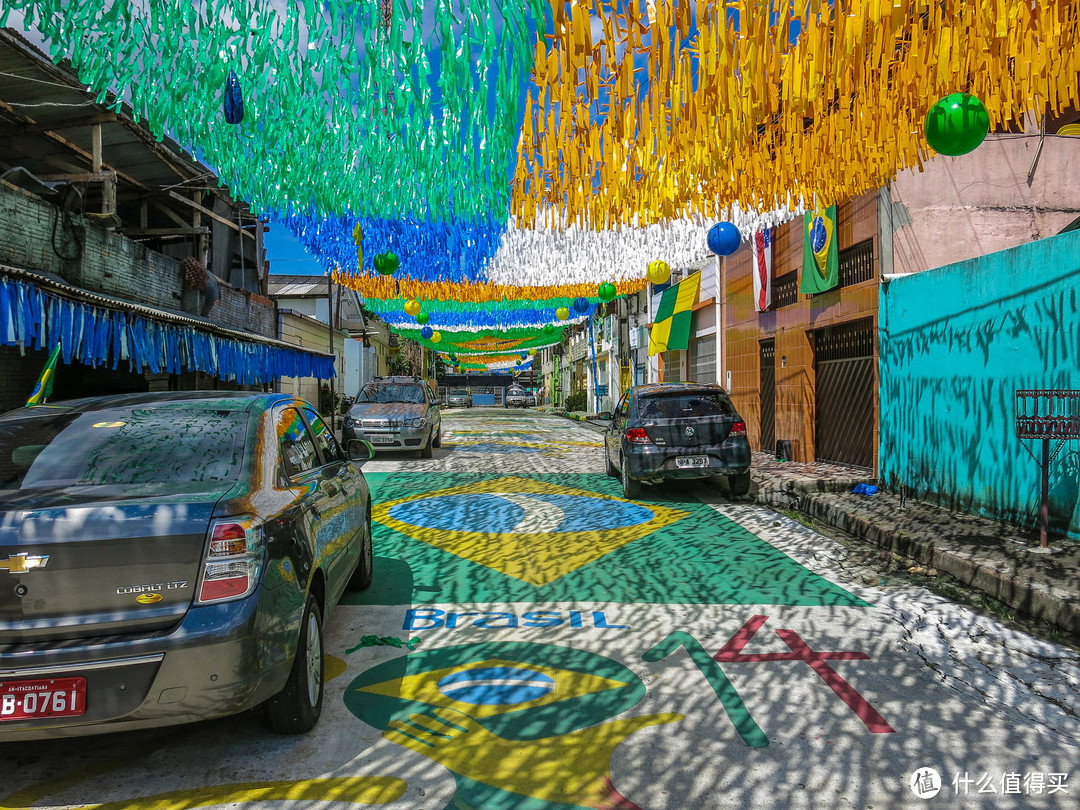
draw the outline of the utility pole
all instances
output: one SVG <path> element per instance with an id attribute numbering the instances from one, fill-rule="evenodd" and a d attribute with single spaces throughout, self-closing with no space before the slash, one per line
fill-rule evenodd
<path id="1" fill-rule="evenodd" d="M 336 362 L 334 332 L 334 305 L 333 296 L 334 284 L 332 276 L 328 276 L 328 294 L 327 298 L 328 308 L 328 329 L 329 349 L 336 368 Z M 335 376 L 331 376 L 329 381 L 330 403 L 330 420 L 331 432 L 336 436 L 336 419 L 337 413 Z"/>

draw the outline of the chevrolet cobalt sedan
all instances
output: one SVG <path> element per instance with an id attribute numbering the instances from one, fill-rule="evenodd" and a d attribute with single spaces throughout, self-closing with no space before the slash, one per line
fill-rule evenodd
<path id="1" fill-rule="evenodd" d="M 634 499 L 641 495 L 641 481 L 657 482 L 665 479 L 726 477 L 731 495 L 745 496 L 750 488 L 750 451 L 745 424 L 722 387 L 713 385 L 694 383 L 668 383 L 634 386 L 623 396 L 612 416 L 611 424 L 605 434 L 606 473 L 620 478 L 625 498 Z"/>
<path id="2" fill-rule="evenodd" d="M 124 395 L 76 400 L 15 410 L 0 417 L 0 742 L 139 729 L 231 715 L 261 705 L 270 727 L 278 733 L 305 733 L 319 721 L 323 698 L 323 620 L 348 587 L 364 589 L 372 580 L 371 499 L 363 474 L 343 453 L 326 424 L 308 403 L 285 395 L 211 391 Z"/>

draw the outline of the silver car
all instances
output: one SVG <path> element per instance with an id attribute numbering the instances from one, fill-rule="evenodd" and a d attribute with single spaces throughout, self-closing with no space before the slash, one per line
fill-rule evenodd
<path id="1" fill-rule="evenodd" d="M 347 448 L 354 442 L 368 442 L 377 450 L 419 450 L 422 458 L 432 458 L 432 449 L 441 446 L 441 419 L 438 400 L 425 380 L 417 377 L 381 377 L 365 385 L 359 393 L 345 420 L 343 431 L 343 441 Z"/>
<path id="2" fill-rule="evenodd" d="M 522 408 L 527 407 L 527 396 L 525 390 L 521 385 L 513 384 L 506 388 L 504 403 L 504 407 L 508 408 L 513 407 L 518 407 Z"/>
<path id="3" fill-rule="evenodd" d="M 454 408 L 471 408 L 473 404 L 471 393 L 466 389 L 463 388 L 451 390 L 448 396 L 448 406 Z"/>

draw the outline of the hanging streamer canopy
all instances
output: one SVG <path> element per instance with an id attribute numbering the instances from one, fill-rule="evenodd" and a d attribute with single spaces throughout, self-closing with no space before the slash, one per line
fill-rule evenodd
<path id="1" fill-rule="evenodd" d="M 111 3 L 94 0 L 6 0 L 0 25 L 15 8 L 45 36 L 55 60 L 66 57 L 101 103 L 128 102 L 159 139 L 167 132 L 208 164 L 251 209 L 286 223 L 337 281 L 355 290 L 397 329 L 417 324 L 403 309 L 405 299 L 419 300 L 434 330 L 497 332 L 558 322 L 580 296 L 595 304 L 598 285 L 610 281 L 622 296 L 643 288 L 648 265 L 657 260 L 682 268 L 708 257 L 704 234 L 715 222 L 731 222 L 746 239 L 755 229 L 787 221 L 812 204 L 829 204 L 879 186 L 930 155 L 923 129 L 929 107 L 952 92 L 974 95 L 984 103 L 991 128 L 1022 121 L 1028 111 L 1053 114 L 1079 105 L 1080 20 L 1075 0 L 780 0 L 524 0 L 202 0 L 198 3 Z M 361 256 L 398 255 L 400 267 L 384 278 Z M 238 117 L 236 88 L 243 88 L 243 119 Z"/>
<path id="2" fill-rule="evenodd" d="M 1020 121 L 1031 110 L 1058 112 L 1077 103 L 1080 27 L 1075 0 L 837 0 L 833 2 L 742 0 L 720 3 L 651 0 L 646 4 L 621 0 L 572 0 L 552 3 L 552 35 L 537 42 L 533 78 L 526 105 L 512 195 L 512 211 L 522 228 L 576 221 L 596 227 L 664 222 L 691 215 L 723 220 L 723 209 L 736 200 L 745 208 L 770 210 L 802 199 L 834 202 L 881 185 L 928 154 L 922 128 L 930 104 L 959 89 L 984 100 L 991 126 Z M 601 29 L 594 41 L 592 21 L 598 17 Z"/>
<path id="3" fill-rule="evenodd" d="M 167 132 L 181 144 L 197 147 L 235 194 L 263 213 L 316 212 L 320 215 L 485 222 L 493 215 L 504 221 L 508 198 L 507 169 L 519 136 L 523 89 L 532 65 L 538 20 L 545 16 L 542 0 L 395 2 L 383 4 L 376 0 L 309 0 L 281 3 L 270 0 L 203 0 L 198 3 L 102 3 L 97 0 L 9 0 L 4 7 L 24 9 L 27 21 L 47 37 L 54 57 L 68 56 L 83 82 L 104 102 L 110 93 L 126 97 L 159 138 Z M 246 91 L 243 123 L 221 127 L 227 78 L 232 70 Z M 458 6 L 466 6 L 463 23 Z"/>
<path id="4" fill-rule="evenodd" d="M 486 283 L 468 284 L 416 281 L 402 271 L 403 278 L 364 275 L 354 276 L 335 270 L 331 274 L 335 282 L 354 290 L 366 299 L 389 301 L 397 299 L 415 299 L 422 303 L 424 312 L 435 312 L 434 307 L 428 306 L 428 302 L 457 302 L 461 304 L 478 303 L 489 304 L 493 310 L 517 308 L 521 302 L 548 301 L 554 299 L 573 299 L 579 297 L 596 297 L 596 284 L 583 283 L 566 285 L 529 287 Z M 621 282 L 617 286 L 617 295 L 626 295 L 644 288 L 646 282 L 644 278 Z"/>
<path id="5" fill-rule="evenodd" d="M 504 330 L 496 334 L 485 332 L 448 332 L 443 334 L 437 350 L 461 357 L 486 354 L 516 354 L 529 349 L 539 349 L 558 344 L 560 340 L 544 334 L 541 330 Z M 425 337 L 422 330 L 394 328 L 395 332 L 401 336 L 420 343 L 429 347 L 433 346 L 429 337 Z"/>

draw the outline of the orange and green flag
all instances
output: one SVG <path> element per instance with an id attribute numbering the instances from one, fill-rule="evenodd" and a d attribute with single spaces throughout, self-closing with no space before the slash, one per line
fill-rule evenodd
<path id="1" fill-rule="evenodd" d="M 680 283 L 669 288 L 663 292 L 650 333 L 649 357 L 662 352 L 688 349 L 693 309 L 697 302 L 700 287 L 701 273 L 696 273 Z"/>
<path id="2" fill-rule="evenodd" d="M 59 359 L 61 345 L 58 343 L 51 353 L 34 389 L 26 403 L 27 407 L 43 404 L 52 392 L 54 372 Z"/>
<path id="3" fill-rule="evenodd" d="M 838 286 L 838 249 L 836 227 L 837 217 L 836 206 L 831 206 L 804 215 L 804 259 L 800 289 L 801 294 L 816 294 Z"/>

